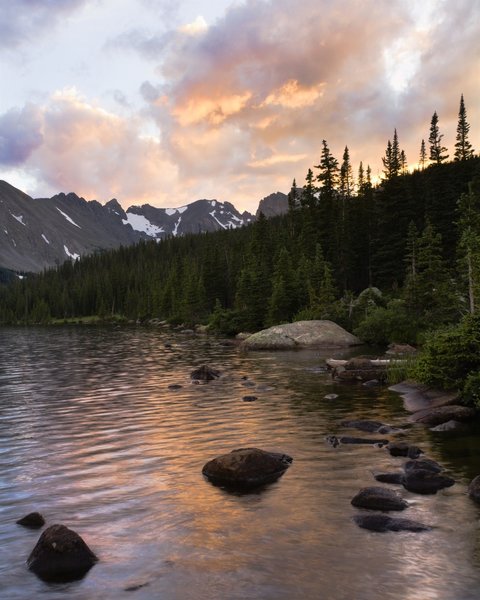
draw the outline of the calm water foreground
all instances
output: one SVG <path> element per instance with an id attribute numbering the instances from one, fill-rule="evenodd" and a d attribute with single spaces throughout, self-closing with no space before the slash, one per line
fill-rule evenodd
<path id="1" fill-rule="evenodd" d="M 446 467 L 458 484 L 431 497 L 400 492 L 412 504 L 402 515 L 434 526 L 426 533 L 374 533 L 358 528 L 351 518 L 357 511 L 349 501 L 362 486 L 376 485 L 371 472 L 398 469 L 403 461 L 375 447 L 328 446 L 324 435 L 343 432 L 338 421 L 351 416 L 402 425 L 407 419 L 401 398 L 387 390 L 335 384 L 322 369 L 323 357 L 318 351 L 244 354 L 209 338 L 190 338 L 144 329 L 0 329 L 0 599 L 57 599 L 100 600 L 127 598 L 177 600 L 311 600 L 463 600 L 480 598 L 480 509 L 466 496 L 466 484 L 480 472 L 480 443 L 476 433 L 436 434 L 422 428 L 411 429 L 405 438 L 422 446 L 428 455 Z M 15 525 L 17 518 L 38 509 L 50 524 L 62 523 L 77 531 L 101 559 L 83 580 L 68 584 L 44 584 L 26 569 L 25 561 L 41 533 Z M 285 452 L 294 457 L 293 465 L 278 482 L 256 493 L 236 495 L 212 486 L 202 478 L 201 466 L 212 457 L 246 445 Z M 189 371 L 205 362 L 222 370 L 224 377 L 207 385 L 192 385 Z M 326 393 L 339 393 L 337 400 L 324 400 Z M 255 402 L 243 402 L 245 394 L 259 397 Z M 172 383 L 183 386 L 175 392 L 167 388 Z M 245 387 L 244 375 L 256 387 Z"/>

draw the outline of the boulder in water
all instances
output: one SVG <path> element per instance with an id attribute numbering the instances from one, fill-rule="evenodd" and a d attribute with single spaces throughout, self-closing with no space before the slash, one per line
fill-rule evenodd
<path id="1" fill-rule="evenodd" d="M 359 527 L 378 532 L 394 532 L 403 531 L 418 532 L 430 530 L 430 527 L 421 523 L 408 519 L 393 517 L 382 514 L 362 515 L 355 515 L 353 518 Z"/>
<path id="2" fill-rule="evenodd" d="M 28 514 L 22 518 L 16 521 L 17 524 L 33 529 L 37 529 L 42 527 L 45 523 L 45 519 L 39 512 L 33 512 Z"/>
<path id="3" fill-rule="evenodd" d="M 381 427 L 388 427 L 381 422 L 372 420 L 346 420 L 341 422 L 341 425 L 345 427 L 352 428 L 371 433 L 378 432 Z"/>
<path id="4" fill-rule="evenodd" d="M 374 475 L 375 480 L 379 482 L 393 484 L 402 484 L 404 477 L 404 473 L 379 473 Z"/>
<path id="5" fill-rule="evenodd" d="M 408 444 L 407 442 L 392 442 L 388 444 L 387 448 L 392 456 L 397 457 L 401 456 L 408 457 L 414 459 L 423 454 L 422 450 L 416 446 Z"/>
<path id="6" fill-rule="evenodd" d="M 452 420 L 462 422 L 468 421 L 474 418 L 476 413 L 474 409 L 469 407 L 458 405 L 447 405 L 443 406 L 436 406 L 415 412 L 411 417 L 414 422 L 423 424 L 430 427 L 435 427 Z"/>
<path id="7" fill-rule="evenodd" d="M 396 492 L 387 488 L 381 487 L 367 487 L 359 491 L 354 497 L 351 502 L 353 506 L 375 510 L 390 511 L 390 510 L 401 511 L 408 507 L 408 503 Z"/>
<path id="8" fill-rule="evenodd" d="M 204 465 L 202 472 L 211 483 L 229 488 L 240 489 L 249 489 L 273 482 L 283 475 L 293 461 L 291 457 L 283 453 L 269 452 L 255 448 L 241 448 L 211 460 Z"/>
<path id="9" fill-rule="evenodd" d="M 449 477 L 434 472 L 430 470 L 417 468 L 406 471 L 403 481 L 404 487 L 409 491 L 420 494 L 434 494 L 441 489 L 454 485 L 455 480 Z"/>
<path id="10" fill-rule="evenodd" d="M 97 558 L 84 541 L 77 533 L 60 524 L 56 524 L 49 527 L 43 532 L 27 561 L 28 568 L 44 581 L 70 581 L 82 578 L 97 561 Z"/>

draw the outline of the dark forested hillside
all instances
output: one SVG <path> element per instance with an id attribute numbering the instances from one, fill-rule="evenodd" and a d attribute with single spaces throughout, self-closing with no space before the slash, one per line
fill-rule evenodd
<path id="1" fill-rule="evenodd" d="M 380 303 L 386 305 L 389 298 L 400 297 L 407 307 L 406 293 L 419 294 L 422 275 L 425 281 L 452 274 L 459 258 L 458 251 L 460 238 L 458 201 L 480 169 L 479 157 L 467 160 L 434 165 L 410 174 L 399 174 L 386 179 L 376 188 L 361 172 L 356 194 L 324 179 L 320 188 L 314 187 L 311 175 L 307 175 L 307 183 L 299 190 L 294 186 L 289 197 L 289 213 L 269 220 L 261 216 L 257 222 L 241 229 L 201 234 L 150 242 L 97 254 L 0 287 L 0 322 L 41 323 L 93 315 L 106 316 L 119 315 L 128 319 L 162 319 L 189 324 L 211 321 L 212 325 L 224 331 L 252 330 L 267 325 L 297 318 L 331 317 L 341 322 L 352 318 L 358 305 L 357 295 L 367 288 L 380 288 L 387 296 Z M 417 310 L 430 292 L 425 288 L 413 303 Z M 438 255 L 437 273 L 427 271 L 433 266 L 428 253 Z M 415 278 L 407 281 L 412 259 Z M 458 289 L 465 289 L 466 282 L 458 276 Z M 460 292 L 458 292 L 458 312 L 462 309 Z"/>

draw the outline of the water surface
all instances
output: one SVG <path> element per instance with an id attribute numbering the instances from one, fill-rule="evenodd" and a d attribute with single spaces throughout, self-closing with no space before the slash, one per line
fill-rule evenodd
<path id="1" fill-rule="evenodd" d="M 323 439 L 330 433 L 369 435 L 342 429 L 338 423 L 346 417 L 371 418 L 399 426 L 408 419 L 400 397 L 384 389 L 334 384 L 322 368 L 324 355 L 317 351 L 245 354 L 214 339 L 176 335 L 140 328 L 125 329 L 77 328 L 0 330 L 0 597 L 4 600 L 45 599 L 102 600 L 126 598 L 177 600 L 314 600 L 474 600 L 480 596 L 480 509 L 466 496 L 466 485 L 480 470 L 479 436 L 474 432 L 435 435 L 422 427 L 410 429 L 406 437 L 444 465 L 458 484 L 433 496 L 419 496 L 400 489 L 411 505 L 402 515 L 434 526 L 431 532 L 378 534 L 357 528 L 351 517 L 358 512 L 349 501 L 362 486 L 376 485 L 371 472 L 399 469 L 403 461 L 376 447 L 330 446 Z M 82 581 L 55 585 L 43 583 L 26 569 L 25 561 L 41 533 L 16 526 L 15 520 L 33 510 L 41 511 L 49 524 L 62 523 L 77 531 L 101 559 Z M 248 445 L 291 454 L 295 462 L 279 481 L 253 494 L 231 494 L 206 482 L 200 473 L 204 462 L 218 455 Z M 205 385 L 192 385 L 188 373 L 205 362 L 223 371 L 222 379 Z M 243 402 L 245 394 L 259 397 L 255 402 Z M 337 400 L 324 400 L 325 394 L 339 393 Z M 181 384 L 180 390 L 169 390 L 171 384 Z"/>

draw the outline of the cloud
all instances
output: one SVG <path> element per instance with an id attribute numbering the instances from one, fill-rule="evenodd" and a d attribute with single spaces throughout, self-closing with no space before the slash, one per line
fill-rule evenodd
<path id="1" fill-rule="evenodd" d="M 64 18 L 92 0 L 64 0 L 60 1 L 52 0 L 8 0 L 0 3 L 0 48 L 16 48 L 34 40 L 39 34 L 51 29 L 58 20 Z"/>
<path id="2" fill-rule="evenodd" d="M 44 196 L 61 191 L 73 191 L 87 198 L 94 198 L 104 201 L 116 196 L 127 206 L 132 203 L 164 203 L 172 206 L 172 190 L 176 184 L 176 167 L 170 162 L 161 148 L 158 140 L 142 134 L 142 123 L 138 120 L 123 119 L 87 102 L 79 96 L 75 90 L 65 90 L 54 94 L 44 106 L 39 107 L 27 106 L 19 116 L 31 115 L 37 130 L 44 134 L 40 137 L 29 138 L 18 148 L 14 146 L 12 156 L 6 153 L 4 163 L 9 164 L 22 164 L 26 172 L 41 173 L 41 182 L 35 191 L 36 195 Z M 10 126 L 9 132 L 12 139 L 21 137 L 28 126 L 23 124 L 21 118 L 13 119 L 10 112 L 0 118 L 0 127 L 5 123 Z"/>
<path id="3" fill-rule="evenodd" d="M 0 164 L 4 166 L 10 166 L 21 165 L 27 160 L 34 150 L 41 146 L 43 140 L 41 112 L 35 106 L 28 104 L 21 110 L 13 109 L 0 116 Z"/>
<path id="4" fill-rule="evenodd" d="M 420 10 L 414 1 L 397 0 L 387 3 L 374 0 L 305 0 L 301 3 L 291 0 L 262 1 L 248 0 L 229 9 L 223 19 L 192 36 L 179 30 L 171 32 L 158 55 L 159 80 L 143 84 L 143 96 L 162 133 L 165 146 L 190 187 L 211 188 L 210 179 L 216 176 L 219 190 L 242 203 L 242 192 L 256 187 L 245 182 L 254 177 L 257 190 L 287 189 L 294 176 L 301 181 L 308 168 L 318 162 L 322 139 L 326 139 L 339 159 L 346 144 L 356 167 L 361 160 L 372 165 L 374 172 L 381 172 L 381 157 L 394 128 L 398 129 L 401 142 L 413 164 L 416 160 L 422 137 L 427 137 L 430 118 L 435 109 L 444 112 L 445 139 L 453 147 L 460 94 L 465 93 L 470 122 L 479 121 L 479 110 L 473 103 L 479 92 L 477 49 L 480 4 L 460 0 L 453 12 L 447 2 L 426 1 Z M 242 185 L 227 185 L 232 180 Z"/>

